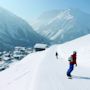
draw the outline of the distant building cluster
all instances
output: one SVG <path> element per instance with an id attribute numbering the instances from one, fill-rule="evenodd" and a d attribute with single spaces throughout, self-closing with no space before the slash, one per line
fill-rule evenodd
<path id="1" fill-rule="evenodd" d="M 19 46 L 15 47 L 13 51 L 7 51 L 9 52 L 6 51 L 0 52 L 0 71 L 4 70 L 9 67 L 10 64 L 16 61 L 20 61 L 22 59 L 27 55 L 33 52 L 35 52 L 44 50 L 49 46 L 46 44 L 42 44 L 38 43 L 36 44 L 35 44 L 33 48 L 28 48 Z"/>
<path id="2" fill-rule="evenodd" d="M 9 68 L 9 65 L 13 62 L 21 60 L 23 58 L 30 53 L 32 53 L 32 48 L 19 47 L 15 47 L 13 51 L 7 51 L 9 52 L 6 51 L 0 52 L 0 71 L 1 71 L 7 68 L 8 66 Z"/>

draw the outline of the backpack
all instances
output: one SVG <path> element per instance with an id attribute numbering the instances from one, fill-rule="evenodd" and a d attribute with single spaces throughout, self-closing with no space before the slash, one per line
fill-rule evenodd
<path id="1" fill-rule="evenodd" d="M 68 61 L 72 62 L 73 60 L 71 56 L 68 58 Z"/>

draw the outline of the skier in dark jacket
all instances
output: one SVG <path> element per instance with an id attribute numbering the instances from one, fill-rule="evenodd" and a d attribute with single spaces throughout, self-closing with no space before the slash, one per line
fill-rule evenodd
<path id="1" fill-rule="evenodd" d="M 76 53 L 77 55 L 76 51 L 73 51 L 73 54 L 70 56 L 69 61 L 69 68 L 67 72 L 67 76 L 70 77 L 71 77 L 71 72 L 73 71 L 74 67 L 74 65 L 78 66 L 77 65 L 76 59 L 77 57 Z"/>
<path id="2" fill-rule="evenodd" d="M 58 60 L 58 53 L 57 51 L 55 55 L 56 57 Z"/>

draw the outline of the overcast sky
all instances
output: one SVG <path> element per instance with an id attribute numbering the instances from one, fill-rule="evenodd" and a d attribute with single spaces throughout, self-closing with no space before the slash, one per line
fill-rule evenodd
<path id="1" fill-rule="evenodd" d="M 83 11 L 90 13 L 90 0 L 0 0 L 0 7 L 2 7 L 10 11 L 20 17 L 24 19 L 29 22 L 33 21 L 33 20 L 45 11 L 56 9 L 61 9 L 74 8 L 78 8 L 82 10 Z"/>

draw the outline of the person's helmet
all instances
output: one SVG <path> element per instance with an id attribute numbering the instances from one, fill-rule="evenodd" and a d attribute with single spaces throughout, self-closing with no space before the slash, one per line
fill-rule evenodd
<path id="1" fill-rule="evenodd" d="M 75 51 L 73 51 L 73 54 L 78 53 Z"/>

